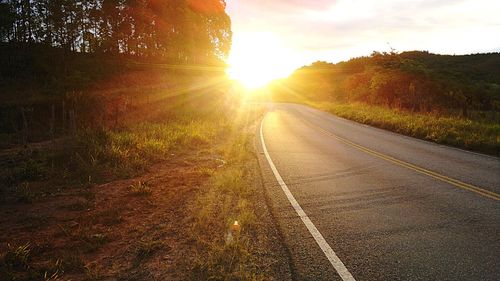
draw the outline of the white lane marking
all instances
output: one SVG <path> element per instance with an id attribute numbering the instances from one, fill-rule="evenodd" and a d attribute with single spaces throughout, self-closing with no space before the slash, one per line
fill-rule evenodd
<path id="1" fill-rule="evenodd" d="M 264 141 L 263 132 L 263 125 L 266 115 L 261 122 L 260 131 L 260 135 L 263 151 L 274 175 L 282 189 L 292 206 L 307 228 L 323 252 L 342 279 L 344 281 L 356 281 L 354 278 L 333 250 L 313 223 L 304 211 L 296 200 L 279 173 L 270 156 L 267 149 L 266 145 Z"/>

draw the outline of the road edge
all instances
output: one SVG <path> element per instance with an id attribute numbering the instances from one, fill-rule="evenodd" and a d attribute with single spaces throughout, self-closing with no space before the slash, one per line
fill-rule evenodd
<path id="1" fill-rule="evenodd" d="M 280 275 L 279 281 L 284 281 L 288 280 L 293 281 L 298 281 L 297 276 L 292 257 L 291 252 L 288 246 L 285 242 L 285 237 L 283 234 L 283 230 L 277 219 L 269 194 L 264 182 L 263 166 L 261 162 L 263 160 L 261 156 L 263 154 L 260 139 L 260 125 L 267 112 L 266 111 L 259 121 L 255 129 L 253 147 L 254 145 L 254 154 L 257 171 L 256 175 L 257 177 L 255 184 L 259 186 L 259 196 L 262 200 L 263 204 L 263 214 L 267 216 L 273 228 L 273 233 L 278 239 L 277 244 L 279 249 L 277 254 L 282 258 L 282 263 L 286 264 L 285 275 L 287 276 Z"/>

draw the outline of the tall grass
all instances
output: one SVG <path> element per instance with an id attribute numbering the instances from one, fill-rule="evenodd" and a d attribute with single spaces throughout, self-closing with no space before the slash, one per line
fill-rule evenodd
<path id="1" fill-rule="evenodd" d="M 54 181 L 61 185 L 80 183 L 98 183 L 140 174 L 152 164 L 159 161 L 167 160 L 174 151 L 186 149 L 198 149 L 212 145 L 226 129 L 230 116 L 220 96 L 214 96 L 191 94 L 182 98 L 170 100 L 168 104 L 159 104 L 144 108 L 130 114 L 137 116 L 138 121 L 124 123 L 119 128 L 107 127 L 80 129 L 76 136 L 67 140 L 64 144 L 33 151 L 28 151 L 21 157 L 16 157 L 15 164 L 8 169 L 0 172 L 1 185 L 14 187 L 25 181 L 45 179 Z M 147 110 L 155 113 L 147 115 Z M 148 116 L 141 119 L 139 116 Z"/>
<path id="2" fill-rule="evenodd" d="M 246 117 L 232 123 L 232 128 L 227 141 L 223 146 L 223 156 L 226 164 L 215 172 L 193 204 L 191 233 L 197 245 L 197 257 L 191 266 L 191 279 L 196 280 L 266 280 L 265 274 L 259 267 L 257 260 L 255 238 L 255 232 L 259 225 L 255 209 L 257 205 L 255 178 L 255 160 L 252 144 L 255 121 L 260 116 L 260 112 L 253 112 L 251 117 Z M 233 228 L 234 221 L 238 221 L 238 230 Z"/>
<path id="3" fill-rule="evenodd" d="M 495 155 L 500 155 L 500 124 L 493 118 L 485 118 L 483 114 L 479 114 L 479 118 L 464 118 L 456 116 L 445 116 L 436 114 L 424 113 L 420 113 L 391 109 L 384 107 L 363 104 L 359 103 L 349 104 L 325 103 L 308 103 L 308 104 L 341 117 L 414 137 L 431 141 Z"/>
<path id="4" fill-rule="evenodd" d="M 200 176 L 208 178 L 190 207 L 189 219 L 193 222 L 190 227 L 191 241 L 194 241 L 195 258 L 187 257 L 190 262 L 188 270 L 191 274 L 188 279 L 201 280 L 267 280 L 265 274 L 259 264 L 257 253 L 265 250 L 256 247 L 256 232 L 260 226 L 256 213 L 257 200 L 255 180 L 256 174 L 256 159 L 253 154 L 253 131 L 263 111 L 241 106 L 232 96 L 213 96 L 197 97 L 191 101 L 184 99 L 159 109 L 160 113 L 148 119 L 128 123 L 116 128 L 87 129 L 79 131 L 78 135 L 61 148 L 41 152 L 27 157 L 25 165 L 21 163 L 14 181 L 29 181 L 43 178 L 61 182 L 61 187 L 73 183 L 93 183 L 110 181 L 114 179 L 139 175 L 153 163 L 171 159 L 173 154 L 177 156 L 189 150 L 198 153 L 202 151 L 213 154 L 218 167 L 200 169 Z M 142 182 L 130 186 L 130 193 L 137 195 L 150 196 L 148 186 Z M 139 252 L 141 256 L 148 256 L 152 250 L 147 247 Z M 89 278 L 97 278 L 98 274 L 88 267 Z M 230 227 L 237 221 L 240 227 L 237 231 Z M 86 241 L 88 237 L 82 234 L 82 239 Z"/>
<path id="5" fill-rule="evenodd" d="M 83 132 L 78 139 L 78 147 L 83 148 L 79 158 L 78 168 L 87 175 L 98 175 L 96 169 L 102 171 L 103 166 L 107 171 L 117 175 L 131 175 L 142 170 L 153 162 L 166 159 L 172 151 L 183 148 L 195 148 L 213 143 L 217 135 L 224 128 L 210 120 L 177 121 L 162 123 L 142 123 L 118 131 L 106 130 Z"/>

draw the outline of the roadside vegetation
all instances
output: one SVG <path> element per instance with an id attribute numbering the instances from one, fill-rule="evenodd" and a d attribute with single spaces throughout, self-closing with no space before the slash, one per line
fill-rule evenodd
<path id="1" fill-rule="evenodd" d="M 299 69 L 287 79 L 275 82 L 271 86 L 273 100 L 308 104 L 348 119 L 419 138 L 494 155 L 500 155 L 500 74 L 496 66 L 500 61 L 500 54 L 496 53 L 459 56 L 436 55 L 425 52 L 407 52 L 399 53 L 392 51 L 388 53 L 374 52 L 371 56 L 357 58 L 335 64 L 320 62 Z"/>
<path id="2" fill-rule="evenodd" d="M 319 109 L 330 112 L 337 116 L 391 131 L 406 135 L 439 143 L 500 156 L 500 113 L 489 112 L 490 116 L 486 116 L 481 112 L 472 112 L 470 118 L 463 118 L 459 116 L 445 116 L 438 114 L 420 113 L 401 110 L 395 110 L 380 106 L 369 105 L 360 103 L 347 104 L 327 103 L 307 103 L 310 105 Z"/>
<path id="3" fill-rule="evenodd" d="M 230 84 L 225 76 L 223 59 L 229 54 L 232 32 L 224 1 L 50 1 L 8 1 L 0 1 L 2 19 L 0 26 L 0 204 L 0 280 L 279 280 L 274 270 L 281 259 L 271 249 L 278 247 L 262 196 L 252 144 L 254 130 L 262 112 L 257 107 L 245 105 L 242 97 L 229 93 Z"/>
<path id="4" fill-rule="evenodd" d="M 259 107 L 245 105 L 240 97 L 227 95 L 218 88 L 189 93 L 139 108 L 126 114 L 136 116 L 134 121 L 126 119 L 120 121 L 118 127 L 80 128 L 74 136 L 69 136 L 58 142 L 48 142 L 37 146 L 15 147 L 2 151 L 2 185 L 1 223 L 5 230 L 0 235 L 0 278 L 7 280 L 97 280 L 111 278 L 122 280 L 145 280 L 171 278 L 198 280 L 273 280 L 275 273 L 269 265 L 279 262 L 272 254 L 260 254 L 273 247 L 268 221 L 264 210 L 257 210 L 263 203 L 256 159 L 253 153 L 253 134 L 263 112 Z"/>
<path id="5" fill-rule="evenodd" d="M 198 248 L 195 261 L 191 271 L 191 279 L 198 280 L 267 280 L 273 278 L 272 270 L 261 262 L 266 259 L 260 254 L 266 249 L 262 247 L 263 237 L 259 235 L 265 227 L 269 227 L 262 219 L 262 210 L 258 210 L 259 200 L 262 200 L 258 168 L 254 151 L 254 133 L 264 110 L 257 108 L 241 110 L 238 120 L 232 124 L 228 130 L 229 134 L 221 147 L 221 156 L 224 160 L 212 174 L 209 181 L 204 187 L 193 203 L 193 223 L 191 231 Z M 267 260 L 273 264 L 276 261 Z"/>

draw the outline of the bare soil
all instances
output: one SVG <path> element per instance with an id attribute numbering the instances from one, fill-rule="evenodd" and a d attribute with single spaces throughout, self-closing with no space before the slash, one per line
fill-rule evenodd
<path id="1" fill-rule="evenodd" d="M 29 243 L 30 252 L 28 265 L 0 266 L 0 279 L 15 277 L 19 280 L 30 280 L 47 272 L 49 275 L 57 271 L 66 279 L 77 280 L 185 280 L 186 274 L 180 270 L 190 254 L 190 243 L 188 213 L 188 205 L 194 198 L 199 188 L 207 179 L 201 168 L 214 168 L 219 164 L 210 158 L 196 157 L 196 161 L 189 160 L 193 155 L 172 155 L 170 160 L 155 165 L 145 174 L 136 178 L 116 181 L 100 185 L 73 187 L 38 198 L 31 202 L 20 202 L 14 199 L 2 202 L 0 206 L 0 257 L 4 257 L 8 251 Z M 130 187 L 141 182 L 145 187 L 145 193 L 134 193 Z M 44 188 L 42 183 L 35 188 Z"/>
<path id="2" fill-rule="evenodd" d="M 43 280 L 46 272 L 48 277 L 55 273 L 59 280 L 191 280 L 190 263 L 198 253 L 190 232 L 190 212 L 196 197 L 211 176 L 205 171 L 219 168 L 220 162 L 204 150 L 172 154 L 169 160 L 153 165 L 145 174 L 135 178 L 115 181 L 99 185 L 76 186 L 59 189 L 50 186 L 50 182 L 36 182 L 31 185 L 41 195 L 27 202 L 16 195 L 4 192 L 0 201 L 0 280 Z M 254 174 L 258 200 L 256 213 L 260 222 L 254 241 L 257 266 L 272 280 L 291 280 L 291 275 L 285 251 L 282 247 L 280 235 L 274 224 L 265 201 L 265 194 L 261 184 L 258 165 L 254 163 Z M 29 255 L 25 263 L 7 258 L 19 247 L 29 244 Z M 134 192 L 131 187 L 140 184 L 144 187 L 143 192 Z"/>

